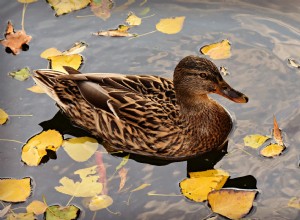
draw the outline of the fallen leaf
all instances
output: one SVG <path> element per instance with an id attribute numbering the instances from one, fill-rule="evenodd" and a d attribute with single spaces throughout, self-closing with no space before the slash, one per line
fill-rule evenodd
<path id="1" fill-rule="evenodd" d="M 300 198 L 296 197 L 294 197 L 290 199 L 288 203 L 288 206 L 293 208 L 300 209 Z"/>
<path id="2" fill-rule="evenodd" d="M 98 181 L 100 184 L 101 182 L 103 186 L 102 193 L 106 195 L 108 191 L 107 188 L 107 183 L 106 172 L 106 168 L 103 161 L 102 154 L 102 153 L 98 151 L 95 153 L 95 157 L 98 171 L 99 177 Z"/>
<path id="3" fill-rule="evenodd" d="M 73 11 L 79 10 L 86 7 L 90 4 L 90 0 L 47 0 L 47 1 L 52 7 L 56 12 L 56 16 L 60 16 L 60 15 L 69 13 Z"/>
<path id="4" fill-rule="evenodd" d="M 91 9 L 95 16 L 102 18 L 103 20 L 107 20 L 111 15 L 111 9 L 113 8 L 114 4 L 115 3 L 111 0 L 91 0 Z"/>
<path id="5" fill-rule="evenodd" d="M 86 161 L 96 152 L 98 147 L 98 143 L 96 139 L 88 137 L 79 137 L 75 138 L 71 138 L 63 141 L 62 146 L 63 148 L 72 159 L 78 162 L 82 162 Z"/>
<path id="6" fill-rule="evenodd" d="M 267 146 L 260 151 L 260 154 L 265 157 L 273 157 L 278 156 L 284 151 L 285 147 L 281 145 L 275 144 L 271 144 Z"/>
<path id="7" fill-rule="evenodd" d="M 208 202 L 211 207 L 212 211 L 228 218 L 233 219 L 239 219 L 247 215 L 251 209 L 252 208 L 254 199 L 257 193 L 257 191 L 253 190 L 249 190 L 227 189 L 221 189 L 219 190 L 215 190 L 209 193 L 208 196 Z"/>
<path id="8" fill-rule="evenodd" d="M 1 201 L 10 202 L 24 202 L 30 196 L 31 192 L 31 178 L 27 177 L 26 178 L 20 179 L 0 179 L 0 199 Z"/>
<path id="9" fill-rule="evenodd" d="M 47 59 L 50 57 L 61 55 L 62 55 L 62 52 L 55 48 L 49 48 L 45 50 L 40 54 L 41 59 L 42 58 Z"/>
<path id="10" fill-rule="evenodd" d="M 33 213 L 12 213 L 6 216 L 8 217 L 5 219 L 10 220 L 34 220 L 36 219 Z"/>
<path id="11" fill-rule="evenodd" d="M 9 20 L 8 22 L 5 35 L 5 39 L 0 40 L 0 44 L 1 44 L 6 48 L 6 52 L 15 55 L 19 54 L 21 50 L 26 51 L 30 48 L 29 47 L 28 43 L 31 41 L 32 37 L 26 34 L 27 33 L 23 30 L 19 30 L 15 32 L 12 24 Z"/>
<path id="12" fill-rule="evenodd" d="M 26 211 L 29 213 L 34 213 L 35 215 L 39 215 L 44 213 L 48 207 L 45 203 L 37 200 L 32 201 L 26 208 Z"/>
<path id="13" fill-rule="evenodd" d="M 223 66 L 221 66 L 220 69 L 220 73 L 224 75 L 225 76 L 230 75 L 230 74 L 227 68 Z"/>
<path id="14" fill-rule="evenodd" d="M 55 188 L 58 192 L 77 197 L 92 197 L 101 193 L 103 188 L 102 184 L 98 182 L 99 176 L 94 174 L 96 174 L 97 165 L 92 167 L 87 168 L 83 169 L 80 169 L 74 172 L 74 174 L 78 174 L 80 177 L 81 181 L 74 182 L 73 180 L 66 177 L 61 178 L 59 182 L 63 186 L 59 186 L 55 187 Z"/>
<path id="15" fill-rule="evenodd" d="M 82 41 L 74 43 L 72 47 L 71 48 L 67 50 L 62 52 L 62 55 L 69 55 L 78 54 L 82 52 L 86 49 L 88 45 L 84 42 L 80 42 Z"/>
<path id="16" fill-rule="evenodd" d="M 129 13 L 125 22 L 129 25 L 132 26 L 137 26 L 141 25 L 142 19 L 137 16 L 132 12 L 129 12 Z"/>
<path id="17" fill-rule="evenodd" d="M 150 8 L 149 7 L 145 7 L 139 14 L 139 15 L 144 16 L 148 14 L 150 12 Z"/>
<path id="18" fill-rule="evenodd" d="M 203 46 L 200 50 L 201 53 L 205 55 L 207 55 L 212 59 L 216 59 L 214 60 L 221 59 L 226 59 L 230 57 L 231 55 L 231 46 L 230 42 L 226 39 L 227 40 L 222 40 L 221 42 L 215 43 L 209 45 Z"/>
<path id="19" fill-rule="evenodd" d="M 64 207 L 57 205 L 52 205 L 54 206 L 49 206 L 46 211 L 45 218 L 47 220 L 73 220 L 78 218 L 80 211 L 81 210 L 77 207 L 73 205 L 68 206 Z"/>
<path id="20" fill-rule="evenodd" d="M 83 58 L 81 55 L 77 54 L 73 54 L 71 55 L 60 55 L 56 56 L 48 57 L 48 59 L 50 62 L 50 68 L 54 70 L 67 73 L 63 66 L 68 66 L 73 68 L 77 70 L 79 69 L 82 63 L 83 59 Z"/>
<path id="21" fill-rule="evenodd" d="M 18 2 L 23 3 L 27 3 L 27 4 L 36 2 L 39 0 L 18 0 Z"/>
<path id="22" fill-rule="evenodd" d="M 1 210 L 0 211 L 0 218 L 3 218 L 8 212 L 11 208 L 11 204 L 10 204 L 6 206 Z"/>
<path id="23" fill-rule="evenodd" d="M 9 116 L 8 115 L 4 110 L 0 108 L 0 125 L 1 125 L 5 124 L 8 120 Z"/>
<path id="24" fill-rule="evenodd" d="M 269 139 L 269 137 L 257 134 L 252 134 L 254 135 L 248 135 L 245 137 L 244 138 L 244 142 L 245 146 L 246 146 L 256 149 L 258 148 L 263 144 Z"/>
<path id="25" fill-rule="evenodd" d="M 137 36 L 136 34 L 132 34 L 127 31 L 131 28 L 129 26 L 123 25 L 119 25 L 117 29 L 113 29 L 106 31 L 101 31 L 94 33 L 93 34 L 93 35 L 97 36 L 101 36 L 118 37 L 133 37 Z"/>
<path id="26" fill-rule="evenodd" d="M 26 89 L 28 90 L 35 93 L 45 93 L 45 92 L 39 85 L 35 85 L 29 88 Z"/>
<path id="27" fill-rule="evenodd" d="M 295 60 L 291 58 L 290 59 L 289 57 L 288 62 L 291 66 L 296 68 L 300 68 L 300 64 Z"/>
<path id="28" fill-rule="evenodd" d="M 156 29 L 161 32 L 167 34 L 175 34 L 181 31 L 182 29 L 185 18 L 185 16 L 182 16 L 180 17 L 167 18 L 161 19 L 160 20 L 156 25 Z"/>
<path id="29" fill-rule="evenodd" d="M 122 167 L 119 171 L 118 173 L 120 178 L 119 190 L 117 191 L 120 192 L 122 190 L 126 182 L 128 170 L 126 168 Z"/>
<path id="30" fill-rule="evenodd" d="M 28 67 L 24 67 L 26 68 L 23 68 L 17 71 L 10 72 L 8 75 L 20 81 L 24 81 L 28 79 L 31 75 L 30 73 L 30 69 Z"/>
<path id="31" fill-rule="evenodd" d="M 22 149 L 22 161 L 28 165 L 31 166 L 38 166 L 44 156 L 47 155 L 47 150 L 52 151 L 54 152 L 58 150 L 62 143 L 63 139 L 61 134 L 55 130 L 48 130 L 40 133 L 36 135 L 29 139 Z"/>
<path id="32" fill-rule="evenodd" d="M 121 162 L 120 163 L 116 168 L 116 172 L 117 171 L 121 168 L 128 162 L 130 155 L 129 153 L 128 155 L 127 155 L 123 157 Z"/>
<path id="33" fill-rule="evenodd" d="M 88 205 L 88 206 L 91 211 L 95 211 L 109 207 L 113 202 L 113 200 L 110 196 L 106 195 L 98 195 L 93 197 L 92 197 Z"/>
<path id="34" fill-rule="evenodd" d="M 131 192 L 135 192 L 143 189 L 151 185 L 152 184 L 143 184 L 138 187 L 130 191 Z"/>
<path id="35" fill-rule="evenodd" d="M 277 144 L 284 146 L 283 140 L 281 132 L 281 130 L 280 130 L 276 119 L 274 115 L 273 120 L 274 125 L 273 130 L 273 136 L 274 140 L 278 143 Z"/>

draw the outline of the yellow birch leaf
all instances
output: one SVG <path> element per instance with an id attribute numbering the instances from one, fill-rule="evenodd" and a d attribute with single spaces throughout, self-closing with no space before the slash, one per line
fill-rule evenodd
<path id="1" fill-rule="evenodd" d="M 98 147 L 98 143 L 96 139 L 88 137 L 76 137 L 78 138 L 73 138 L 65 140 L 64 140 L 62 144 L 63 148 L 72 159 L 78 162 L 82 162 L 86 161 L 96 152 Z"/>
<path id="2" fill-rule="evenodd" d="M 239 219 L 247 215 L 251 209 L 252 208 L 254 199 L 257 192 L 257 191 L 253 190 L 249 190 L 227 189 L 219 189 L 221 190 L 216 190 L 209 193 L 208 196 L 208 202 L 211 207 L 212 211 L 226 217 L 230 219 Z"/>
<path id="3" fill-rule="evenodd" d="M 12 213 L 8 215 L 6 219 L 9 220 L 34 220 L 36 219 L 34 215 L 34 213 Z"/>
<path id="4" fill-rule="evenodd" d="M 35 93 L 45 93 L 45 92 L 39 85 L 35 85 L 29 88 L 26 89 L 28 90 Z"/>
<path id="5" fill-rule="evenodd" d="M 196 172 L 191 172 L 189 173 L 190 177 L 191 178 L 208 177 L 212 177 L 219 176 L 223 177 L 223 178 L 215 188 L 216 189 L 221 189 L 225 184 L 230 175 L 229 174 L 229 173 L 223 170 L 222 170 L 213 169 L 204 171 Z"/>
<path id="6" fill-rule="evenodd" d="M 39 1 L 37 0 L 18 0 L 18 2 L 23 3 L 27 3 L 27 4 Z"/>
<path id="7" fill-rule="evenodd" d="M 200 51 L 202 54 L 207 55 L 211 58 L 216 60 L 219 59 L 226 59 L 230 57 L 231 55 L 231 48 L 230 43 L 227 39 L 225 40 L 220 41 L 222 42 L 214 43 L 209 45 L 203 46 L 200 50 Z"/>
<path id="8" fill-rule="evenodd" d="M 26 163 L 27 165 L 32 166 L 37 166 L 45 155 L 47 155 L 47 151 L 45 150 L 57 151 L 61 145 L 63 140 L 62 135 L 58 132 L 54 130 L 48 130 L 40 133 L 36 135 L 29 139 L 27 143 L 23 146 L 22 151 L 22 161 Z"/>
<path id="9" fill-rule="evenodd" d="M 273 120 L 273 125 L 274 123 L 273 131 L 273 135 L 274 139 L 279 145 L 284 146 L 283 140 L 281 132 L 281 130 L 280 130 L 276 119 L 274 115 Z"/>
<path id="10" fill-rule="evenodd" d="M 0 125 L 2 125 L 6 123 L 9 117 L 7 113 L 2 109 L 0 107 Z"/>
<path id="11" fill-rule="evenodd" d="M 121 168 L 128 162 L 130 154 L 129 154 L 125 156 L 124 156 L 122 160 L 118 166 L 116 167 L 116 171 L 117 171 Z"/>
<path id="12" fill-rule="evenodd" d="M 29 214 L 31 212 L 35 214 L 35 215 L 39 215 L 44 213 L 46 210 L 48 206 L 43 202 L 36 200 L 32 201 L 26 208 L 26 210 Z"/>
<path id="13" fill-rule="evenodd" d="M 93 197 L 92 197 L 88 205 L 88 206 L 91 211 L 95 211 L 109 207 L 111 204 L 112 206 L 113 200 L 110 196 L 106 195 L 98 195 Z"/>
<path id="14" fill-rule="evenodd" d="M 137 16 L 132 12 L 131 11 L 128 15 L 128 16 L 125 22 L 130 25 L 133 26 L 137 26 L 141 25 L 142 19 Z"/>
<path id="15" fill-rule="evenodd" d="M 245 137 L 244 138 L 244 142 L 245 146 L 246 146 L 256 149 L 258 148 L 263 144 L 269 139 L 269 137 L 257 134 L 252 134 L 254 135 L 249 135 Z"/>
<path id="16" fill-rule="evenodd" d="M 10 202 L 24 202 L 29 196 L 31 192 L 31 183 L 30 185 L 31 179 L 28 177 L 21 179 L 0 179 L 0 199 L 1 201 Z"/>
<path id="17" fill-rule="evenodd" d="M 293 208 L 300 209 L 300 198 L 294 197 L 290 199 L 288 203 L 288 206 Z"/>
<path id="18" fill-rule="evenodd" d="M 282 153 L 285 148 L 284 146 L 277 144 L 271 144 L 267 146 L 260 151 L 260 154 L 265 157 L 273 157 L 278 156 Z"/>
<path id="19" fill-rule="evenodd" d="M 55 48 L 49 48 L 45 50 L 40 54 L 41 59 L 42 58 L 47 59 L 50 57 L 61 55 L 62 55 L 62 52 Z"/>
<path id="20" fill-rule="evenodd" d="M 69 13 L 76 10 L 80 10 L 80 9 L 84 8 L 90 4 L 90 0 L 47 0 L 47 1 L 52 7 L 56 12 L 56 16 L 60 16 L 60 15 Z"/>
<path id="21" fill-rule="evenodd" d="M 50 68 L 58 71 L 67 73 L 63 66 L 68 66 L 73 68 L 77 70 L 80 68 L 83 59 L 81 55 L 77 54 L 73 54 L 71 55 L 60 55 L 56 56 L 48 57 L 48 59 L 50 62 Z"/>
<path id="22" fill-rule="evenodd" d="M 81 181 L 74 182 L 73 180 L 66 177 L 61 178 L 59 182 L 63 186 L 58 186 L 54 188 L 58 191 L 58 192 L 77 197 L 92 197 L 97 195 L 101 193 L 103 188 L 103 187 L 102 183 L 98 182 L 99 176 L 97 173 L 97 166 L 87 168 L 78 170 L 73 173 L 80 175 Z"/>
<path id="23" fill-rule="evenodd" d="M 180 16 L 182 17 L 177 17 L 161 19 L 160 20 L 156 25 L 156 29 L 161 32 L 167 34 L 175 34 L 181 31 L 182 29 L 185 18 L 185 16 Z"/>
<path id="24" fill-rule="evenodd" d="M 152 184 L 143 184 L 138 187 L 132 190 L 131 191 L 131 192 L 135 192 L 143 189 L 151 185 Z"/>

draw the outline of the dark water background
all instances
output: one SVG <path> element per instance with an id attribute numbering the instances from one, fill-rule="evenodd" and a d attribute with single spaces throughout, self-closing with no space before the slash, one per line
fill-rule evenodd
<path id="1" fill-rule="evenodd" d="M 33 85 L 32 79 L 22 82 L 9 78 L 7 73 L 27 66 L 34 69 L 47 67 L 47 60 L 40 58 L 40 53 L 51 46 L 66 51 L 74 42 L 84 41 L 90 46 L 81 54 L 85 57 L 81 72 L 111 72 L 131 74 L 153 74 L 171 78 L 175 66 L 185 55 L 198 54 L 201 46 L 228 38 L 232 44 L 232 58 L 215 61 L 217 66 L 226 65 L 232 74 L 225 78 L 232 86 L 248 95 L 250 102 L 244 105 L 239 105 L 219 97 L 213 96 L 221 103 L 234 113 L 237 120 L 237 127 L 228 144 L 228 151 L 232 152 L 214 166 L 228 171 L 233 179 L 250 175 L 254 178 L 246 179 L 245 183 L 257 180 L 256 186 L 260 193 L 255 203 L 255 208 L 248 217 L 252 219 L 300 219 L 299 210 L 286 207 L 290 197 L 300 196 L 300 179 L 298 163 L 300 154 L 300 93 L 300 70 L 288 66 L 287 59 L 292 57 L 300 61 L 300 3 L 296 1 L 166 1 L 148 1 L 144 6 L 140 6 L 141 1 L 137 1 L 125 9 L 114 13 L 106 22 L 96 17 L 76 18 L 77 15 L 91 15 L 90 7 L 58 18 L 45 0 L 28 6 L 25 17 L 25 31 L 34 38 L 30 43 L 30 50 L 14 57 L 5 53 L 4 48 L 0 50 L 0 107 L 10 114 L 32 114 L 34 117 L 11 117 L 8 123 L 0 127 L 0 138 L 12 139 L 25 142 L 31 137 L 42 130 L 40 123 L 54 117 L 58 110 L 53 101 L 45 95 L 31 93 L 25 89 Z M 134 188 L 144 183 L 148 183 L 152 186 L 133 194 L 129 207 L 124 202 L 128 197 L 128 193 L 117 195 L 119 181 L 116 177 L 109 186 L 109 191 L 114 201 L 109 210 L 121 212 L 120 216 L 111 214 L 105 210 L 99 211 L 96 219 L 204 219 L 210 212 L 205 203 L 194 203 L 182 197 L 166 197 L 148 196 L 147 192 L 180 194 L 178 183 L 187 176 L 187 162 L 178 162 L 163 166 L 156 166 L 130 160 L 126 166 L 129 170 L 126 186 Z M 22 144 L 0 141 L 0 177 L 22 178 L 28 175 L 34 179 L 34 190 L 27 202 L 17 205 L 23 207 L 36 199 L 41 200 L 44 194 L 48 204 L 66 204 L 71 197 L 56 192 L 54 188 L 63 176 L 74 177 L 73 172 L 78 169 L 95 165 L 93 156 L 88 162 L 80 163 L 74 162 L 61 148 L 57 153 L 57 159 L 37 167 L 27 167 L 20 161 Z M 132 40 L 125 38 L 104 38 L 92 36 L 91 33 L 116 27 L 124 21 L 129 11 L 134 11 L 138 16 L 144 7 L 151 7 L 148 15 L 155 14 L 152 18 L 144 19 L 142 25 L 130 31 L 140 34 L 155 30 L 155 24 L 162 18 L 176 16 L 186 16 L 184 27 L 180 33 L 172 35 L 163 34 L 158 32 Z M 247 149 L 251 155 L 236 149 L 243 148 L 243 137 L 249 134 L 270 134 L 273 114 L 275 114 L 281 128 L 286 134 L 287 151 L 281 156 L 274 159 L 261 158 L 256 151 Z M 23 5 L 15 1 L 1 0 L 0 5 L 0 29 L 3 34 L 8 20 L 12 20 L 16 30 L 21 29 L 21 18 Z M 107 167 L 108 176 L 112 174 L 115 168 L 120 163 L 121 158 L 104 154 L 104 161 Z M 81 214 L 81 219 L 92 219 L 92 213 L 84 210 Z M 81 199 L 74 199 L 72 203 L 82 207 Z M 118 1 L 117 6 L 123 5 L 124 1 Z M 101 145 L 100 150 L 104 151 Z"/>

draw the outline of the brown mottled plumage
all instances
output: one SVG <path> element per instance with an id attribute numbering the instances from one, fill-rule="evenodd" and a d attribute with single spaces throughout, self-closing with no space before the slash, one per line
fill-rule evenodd
<path id="1" fill-rule="evenodd" d="M 187 56 L 181 60 L 175 69 L 173 81 L 158 76 L 142 75 L 130 75 L 95 73 L 91 74 L 81 74 L 77 71 L 69 67 L 65 67 L 69 75 L 52 70 L 36 70 L 33 77 L 37 84 L 44 88 L 48 95 L 53 98 L 66 115 L 77 125 L 90 131 L 94 135 L 102 138 L 114 149 L 137 154 L 170 160 L 183 160 L 219 148 L 226 140 L 232 128 L 232 119 L 226 110 L 216 102 L 207 96 L 208 93 L 217 93 L 236 102 L 244 103 L 248 101 L 247 97 L 241 93 L 232 89 L 222 78 L 217 67 L 209 60 L 195 56 Z"/>

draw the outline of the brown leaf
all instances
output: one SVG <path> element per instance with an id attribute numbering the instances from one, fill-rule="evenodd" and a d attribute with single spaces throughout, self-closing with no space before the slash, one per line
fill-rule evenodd
<path id="1" fill-rule="evenodd" d="M 91 9 L 94 14 L 98 17 L 103 18 L 101 19 L 106 20 L 111 16 L 111 12 L 110 12 L 114 5 L 114 2 L 111 0 L 91 0 Z"/>
<path id="2" fill-rule="evenodd" d="M 280 131 L 275 115 L 273 118 L 274 127 L 273 130 L 273 135 L 274 139 L 279 145 L 284 146 L 283 139 L 282 140 L 281 129 Z"/>
<path id="3" fill-rule="evenodd" d="M 119 25 L 118 28 L 114 29 L 111 29 L 107 31 L 100 31 L 96 33 L 93 33 L 93 35 L 100 36 L 119 37 L 132 37 L 136 36 L 136 34 L 132 34 L 127 31 L 131 28 L 129 26 L 123 25 Z"/>
<path id="4" fill-rule="evenodd" d="M 107 183 L 106 172 L 106 168 L 103 162 L 102 153 L 98 151 L 95 153 L 95 157 L 98 170 L 99 177 L 98 182 L 102 183 L 103 187 L 102 192 L 102 194 L 107 195 L 108 190 L 107 189 Z"/>
<path id="5" fill-rule="evenodd" d="M 122 167 L 119 171 L 118 174 L 119 172 L 120 180 L 119 188 L 118 192 L 120 192 L 123 188 L 126 182 L 128 170 L 126 168 Z"/>
<path id="6" fill-rule="evenodd" d="M 21 50 L 25 51 L 29 49 L 28 43 L 31 41 L 32 37 L 26 34 L 27 33 L 23 30 L 19 30 L 15 32 L 12 24 L 9 20 L 7 26 L 6 31 L 5 35 L 4 33 L 5 39 L 0 40 L 0 42 L 5 48 L 6 46 L 6 52 L 15 55 L 19 54 Z"/>

